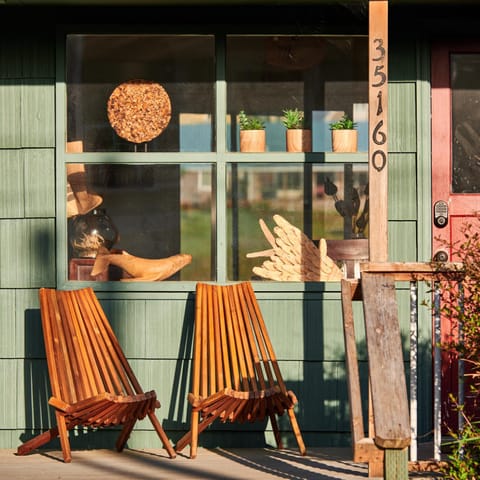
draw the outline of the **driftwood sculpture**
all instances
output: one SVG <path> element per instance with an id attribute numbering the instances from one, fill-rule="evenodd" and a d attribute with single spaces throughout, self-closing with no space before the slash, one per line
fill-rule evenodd
<path id="1" fill-rule="evenodd" d="M 277 225 L 274 229 L 275 237 L 262 219 L 259 220 L 260 226 L 267 240 L 272 248 L 263 251 L 248 253 L 247 258 L 264 257 L 271 257 L 263 262 L 262 266 L 252 268 L 253 272 L 260 277 L 280 281 L 340 281 L 343 277 L 342 271 L 331 258 L 327 256 L 327 245 L 325 239 L 320 239 L 319 247 L 299 229 L 291 224 L 280 215 L 274 215 L 273 219 Z"/>
<path id="2" fill-rule="evenodd" d="M 160 281 L 169 278 L 185 266 L 191 263 L 192 257 L 190 254 L 177 254 L 169 257 L 158 259 L 149 259 L 134 256 L 125 251 L 121 251 L 121 253 L 112 253 L 104 247 L 100 247 L 90 276 L 95 276 L 105 271 L 108 267 L 111 264 L 121 268 L 132 278 L 125 278 L 120 281 Z"/>

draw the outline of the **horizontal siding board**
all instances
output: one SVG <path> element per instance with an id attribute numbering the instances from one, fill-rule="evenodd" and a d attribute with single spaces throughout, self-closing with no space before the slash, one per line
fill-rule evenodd
<path id="1" fill-rule="evenodd" d="M 388 85 L 388 148 L 389 152 L 416 152 L 416 85 L 414 82 L 410 83 L 400 83 L 390 82 Z"/>
<path id="2" fill-rule="evenodd" d="M 45 352 L 39 305 L 38 289 L 17 289 L 15 292 L 15 311 L 16 333 L 15 341 L 17 354 L 21 357 L 30 358 L 45 358 Z"/>
<path id="3" fill-rule="evenodd" d="M 46 32 L 25 32 L 22 36 L 22 78 L 44 78 L 55 79 L 55 33 L 53 29 Z"/>
<path id="4" fill-rule="evenodd" d="M 170 360 L 130 360 L 131 365 L 141 385 L 144 390 L 155 390 L 157 397 L 161 403 L 161 407 L 158 413 L 159 418 L 165 429 L 170 430 L 178 430 L 187 429 L 189 414 L 187 396 L 190 391 L 190 363 L 184 363 L 185 369 L 180 376 L 178 373 L 178 364 L 176 360 L 172 359 Z"/>
<path id="5" fill-rule="evenodd" d="M 303 431 L 337 431 L 340 429 L 344 431 L 349 431 L 350 427 L 346 399 L 339 396 L 339 390 L 345 391 L 345 386 L 341 384 L 346 384 L 345 367 L 343 362 L 312 362 L 304 364 L 304 378 L 309 379 L 298 386 L 298 391 L 295 391 L 299 400 L 299 410 L 302 414 L 302 421 L 299 420 Z"/>
<path id="6" fill-rule="evenodd" d="M 102 301 L 102 305 L 123 350 L 127 357 L 145 358 L 145 344 L 146 340 L 145 319 L 145 301 L 141 300 L 110 300 L 108 301 Z"/>
<path id="7" fill-rule="evenodd" d="M 417 262 L 417 241 L 416 222 L 405 222 L 388 222 L 388 243 L 389 261 L 396 262 Z"/>
<path id="8" fill-rule="evenodd" d="M 26 220 L 0 220 L 0 288 L 30 288 L 46 286 L 54 286 L 55 282 L 55 223 L 53 219 L 28 219 Z"/>
<path id="9" fill-rule="evenodd" d="M 24 182 L 24 166 L 22 154 L 20 150 L 0 150 L 0 218 L 24 218 L 24 199 L 25 195 Z"/>
<path id="10" fill-rule="evenodd" d="M 388 216 L 389 220 L 415 220 L 417 217 L 417 196 L 416 180 L 417 176 L 416 171 L 417 167 L 415 154 L 394 154 L 390 153 L 388 157 L 389 164 L 388 181 Z"/>
<path id="11" fill-rule="evenodd" d="M 342 315 L 341 302 L 339 300 L 333 301 L 324 302 L 322 307 L 323 311 L 322 319 L 323 328 L 322 339 L 322 343 L 317 345 L 317 349 L 321 349 L 321 358 L 325 361 L 333 361 L 343 358 L 344 354 L 343 322 Z"/>
<path id="12" fill-rule="evenodd" d="M 0 148 L 18 148 L 21 144 L 21 86 L 18 85 L 18 81 L 12 80 L 1 80 L 0 85 Z"/>
<path id="13" fill-rule="evenodd" d="M 18 383 L 17 374 L 17 360 L 13 359 L 0 359 L 0 390 L 2 393 L 0 396 L 0 424 L 2 429 L 12 428 L 16 428 L 16 416 L 15 414 L 17 410 L 17 387 Z M 20 384 L 20 390 L 22 390 L 21 383 Z"/>
<path id="14" fill-rule="evenodd" d="M 416 39 L 412 38 L 397 38 L 389 40 L 389 71 L 388 73 L 390 81 L 401 82 L 415 81 L 417 77 L 416 60 Z"/>
<path id="15" fill-rule="evenodd" d="M 54 82 L 51 80 L 42 80 L 36 79 L 34 83 L 24 81 L 22 87 L 21 116 L 21 146 L 33 148 L 46 147 L 55 147 L 55 104 L 54 100 L 55 94 Z"/>
<path id="16" fill-rule="evenodd" d="M 148 301 L 146 305 L 146 330 L 148 333 L 146 336 L 146 357 L 151 358 L 173 359 L 180 358 L 191 358 L 192 353 L 194 310 L 193 300 L 186 301 L 176 300 L 171 300 L 167 302 L 163 301 Z"/>
<path id="17" fill-rule="evenodd" d="M 296 360 L 304 357 L 304 337 L 305 321 L 303 303 L 301 299 L 284 302 L 278 299 L 267 301 L 258 301 L 271 341 L 277 357 L 280 360 Z"/>
<path id="18" fill-rule="evenodd" d="M 19 55 L 21 42 L 22 42 L 21 35 L 15 35 L 11 32 L 5 32 L 3 29 L 0 33 L 0 79 L 4 79 L 21 78 L 22 72 L 22 56 L 20 53 Z"/>
<path id="19" fill-rule="evenodd" d="M 45 429 L 54 426 L 56 422 L 53 410 L 48 404 L 48 400 L 51 394 L 47 363 L 45 359 L 31 359 L 33 360 L 17 361 L 16 371 L 17 380 L 15 390 L 15 399 L 17 407 L 13 408 L 12 412 L 16 411 L 16 415 L 11 415 L 16 421 L 19 428 L 23 428 L 28 435 L 32 429 Z M 20 437 L 20 441 L 23 441 L 24 433 Z"/>
<path id="20" fill-rule="evenodd" d="M 25 215 L 28 217 L 55 217 L 55 153 L 54 149 L 27 149 L 23 151 L 24 163 L 25 205 Z"/>
<path id="21" fill-rule="evenodd" d="M 16 351 L 17 342 L 15 341 L 16 337 L 16 321 L 17 319 L 15 313 L 15 291 L 10 289 L 6 290 L 0 290 L 0 311 L 2 312 L 1 319 L 0 352 L 0 358 L 14 358 L 16 354 L 21 355 L 21 351 Z"/>
<path id="22" fill-rule="evenodd" d="M 55 32 L 51 30 L 48 32 L 33 32 L 25 30 L 10 31 L 3 29 L 0 33 L 0 78 L 6 79 L 35 78 L 54 78 L 55 74 Z"/>

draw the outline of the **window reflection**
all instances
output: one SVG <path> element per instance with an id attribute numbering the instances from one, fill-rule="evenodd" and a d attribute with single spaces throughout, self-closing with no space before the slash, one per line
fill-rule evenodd
<path id="1" fill-rule="evenodd" d="M 227 150 L 240 152 L 238 115 L 241 110 L 265 123 L 266 139 L 266 152 L 285 151 L 285 129 L 281 120 L 283 110 L 297 108 L 305 113 L 306 126 L 312 129 L 313 151 L 331 151 L 329 123 L 346 113 L 359 124 L 359 151 L 367 151 L 368 141 L 368 114 L 368 37 L 275 35 L 271 36 L 232 36 L 227 36 L 226 52 L 227 104 Z"/>
<path id="2" fill-rule="evenodd" d="M 479 81 L 480 69 L 480 54 L 452 54 L 451 59 L 452 65 L 451 69 L 452 73 L 451 87 L 452 91 L 452 135 L 453 141 L 452 182 L 452 193 L 480 193 L 479 175 L 480 171 L 480 85 Z"/>
<path id="3" fill-rule="evenodd" d="M 229 253 L 229 280 L 252 279 L 253 268 L 264 260 L 258 257 L 251 258 L 246 255 L 255 252 L 269 251 L 273 246 L 262 226 L 262 221 L 270 232 L 274 233 L 277 226 L 273 218 L 278 215 L 285 219 L 318 245 L 320 239 L 333 240 L 360 240 L 368 238 L 368 166 L 359 164 L 315 164 L 311 165 L 287 164 L 230 164 L 228 171 L 228 226 L 229 244 L 233 246 Z M 351 258 L 363 258 L 361 253 L 357 251 Z M 362 243 L 362 249 L 366 250 L 367 240 Z"/>
<path id="4" fill-rule="evenodd" d="M 214 73 L 214 36 L 150 35 L 68 35 L 66 55 L 67 97 L 67 142 L 82 141 L 84 152 L 146 152 L 213 151 Z M 197 143 L 191 139 L 202 138 L 201 142 Z"/>
<path id="5" fill-rule="evenodd" d="M 70 206 L 67 210 L 69 247 L 70 279 L 142 281 L 212 279 L 212 182 L 213 166 L 185 164 L 181 165 L 84 164 L 67 164 L 67 202 Z M 98 279 L 89 277 L 99 253 L 121 256 L 109 257 L 108 265 L 98 272 Z M 143 263 L 145 272 L 133 271 L 128 261 L 127 253 L 136 257 L 136 264 L 143 259 L 151 260 Z M 77 265 L 81 265 L 87 279 L 80 275 Z M 184 257 L 175 257 L 179 254 L 191 255 L 191 261 Z M 165 265 L 157 260 L 171 258 Z"/>

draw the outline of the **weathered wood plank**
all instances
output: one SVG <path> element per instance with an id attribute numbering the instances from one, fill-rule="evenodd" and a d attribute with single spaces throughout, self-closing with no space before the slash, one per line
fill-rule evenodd
<path id="1" fill-rule="evenodd" d="M 342 311 L 343 315 L 346 364 L 348 387 L 348 394 L 350 406 L 352 436 L 352 440 L 354 448 L 354 458 L 355 456 L 355 447 L 365 436 L 362 408 L 362 399 L 359 376 L 357 351 L 355 335 L 353 310 L 352 301 L 354 290 L 350 281 L 343 279 L 341 283 Z"/>
<path id="2" fill-rule="evenodd" d="M 398 316 L 398 308 L 396 299 L 395 282 L 391 276 L 380 274 L 362 273 L 362 289 L 368 354 L 375 430 L 375 443 L 382 448 L 390 448 L 399 449 L 407 447 L 411 440 L 408 401 Z"/>

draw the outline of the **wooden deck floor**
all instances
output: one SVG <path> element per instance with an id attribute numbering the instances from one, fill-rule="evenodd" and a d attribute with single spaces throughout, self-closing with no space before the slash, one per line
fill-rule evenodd
<path id="1" fill-rule="evenodd" d="M 224 480 L 228 479 L 235 480 L 309 479 L 314 480 L 356 480 L 368 478 L 367 464 L 356 464 L 351 461 L 351 449 L 321 448 L 309 449 L 307 456 L 301 457 L 296 450 L 254 449 L 211 449 L 199 448 L 197 459 L 192 460 L 182 453 L 175 459 L 170 459 L 165 450 L 133 450 L 127 449 L 121 453 L 111 450 L 101 450 L 73 451 L 71 464 L 63 464 L 61 450 L 41 450 L 26 456 L 17 456 L 14 450 L 0 450 L 0 470 L 2 478 L 20 480 L 114 480 L 191 480 Z M 426 472 L 421 474 L 412 473 L 410 479 L 432 479 L 440 475 Z"/>

